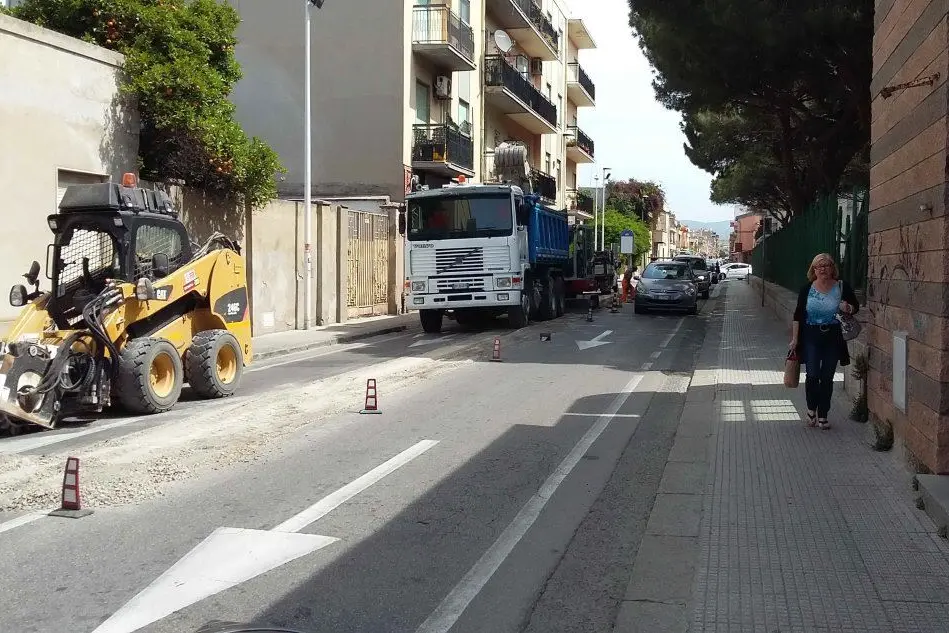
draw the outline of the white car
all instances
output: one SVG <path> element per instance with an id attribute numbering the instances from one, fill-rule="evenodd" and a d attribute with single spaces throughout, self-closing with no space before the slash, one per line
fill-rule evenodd
<path id="1" fill-rule="evenodd" d="M 729 263 L 722 267 L 722 271 L 725 275 L 725 279 L 743 279 L 752 274 L 752 268 L 750 264 L 744 263 Z"/>

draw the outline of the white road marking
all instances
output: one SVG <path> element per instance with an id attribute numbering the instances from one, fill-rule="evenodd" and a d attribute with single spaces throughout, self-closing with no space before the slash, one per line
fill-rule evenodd
<path id="1" fill-rule="evenodd" d="M 603 341 L 602 339 L 608 336 L 612 333 L 612 330 L 606 330 L 590 340 L 580 341 L 575 341 L 580 351 L 600 346 L 610 344 L 612 341 Z"/>
<path id="2" fill-rule="evenodd" d="M 437 441 L 423 440 L 326 497 L 269 531 L 226 527 L 219 528 L 100 625 L 92 633 L 131 633 L 201 600 L 242 583 L 291 561 L 337 542 L 338 538 L 299 532 L 343 503 L 436 445 Z"/>
<path id="3" fill-rule="evenodd" d="M 572 412 L 566 412 L 562 415 L 567 416 L 597 417 L 599 417 L 604 414 L 594 413 Z M 642 416 L 639 414 L 617 414 L 612 415 L 613 418 L 638 418 Z"/>
<path id="4" fill-rule="evenodd" d="M 417 340 L 408 347 L 412 348 L 421 346 L 437 344 L 454 338 L 455 334 L 447 334 L 449 335 L 439 336 L 434 338 Z"/>
<path id="5" fill-rule="evenodd" d="M 681 328 L 685 321 L 685 318 L 680 318 L 676 326 L 664 340 L 660 343 L 659 348 L 666 348 Z"/>
<path id="6" fill-rule="evenodd" d="M 660 356 L 662 352 L 660 351 L 655 351 L 650 354 L 650 358 L 654 359 L 658 359 Z"/>
<path id="7" fill-rule="evenodd" d="M 52 508 L 48 510 L 28 513 L 7 521 L 0 523 L 0 534 L 28 524 L 45 517 L 56 508 Z"/>
<path id="8" fill-rule="evenodd" d="M 642 379 L 643 375 L 635 375 L 614 399 L 606 410 L 582 437 L 535 494 L 522 508 L 498 538 L 417 630 L 417 633 L 447 633 L 535 522 L 551 497 L 581 459 L 608 426 L 619 410 L 629 398 Z"/>
<path id="9" fill-rule="evenodd" d="M 319 501 L 313 505 L 275 527 L 272 531 L 285 532 L 298 532 L 323 517 L 330 512 L 383 478 L 427 451 L 439 442 L 431 440 L 423 440 Z"/>
<path id="10" fill-rule="evenodd" d="M 646 362 L 641 366 L 642 371 L 648 371 L 652 368 L 653 364 L 652 362 Z"/>

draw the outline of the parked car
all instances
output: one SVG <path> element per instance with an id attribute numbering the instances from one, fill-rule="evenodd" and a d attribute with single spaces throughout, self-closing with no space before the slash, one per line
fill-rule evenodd
<path id="1" fill-rule="evenodd" d="M 723 270 L 726 279 L 743 279 L 752 274 L 752 269 L 751 265 L 744 263 L 732 263 L 724 267 Z"/>
<path id="2" fill-rule="evenodd" d="M 704 257 L 692 255 L 680 255 L 673 258 L 673 260 L 688 263 L 694 272 L 698 290 L 702 299 L 708 299 L 711 287 L 711 272 Z"/>
<path id="3" fill-rule="evenodd" d="M 697 296 L 699 292 L 698 279 L 688 262 L 672 260 L 661 260 L 648 264 L 641 274 L 634 277 L 637 282 L 634 303 L 634 312 L 639 315 L 651 309 L 686 311 L 690 314 L 697 314 Z"/>

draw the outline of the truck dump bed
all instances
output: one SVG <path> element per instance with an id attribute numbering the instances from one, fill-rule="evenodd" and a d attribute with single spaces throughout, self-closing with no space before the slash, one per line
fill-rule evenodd
<path id="1" fill-rule="evenodd" d="M 566 214 L 560 213 L 546 208 L 535 201 L 528 223 L 529 260 L 531 264 L 563 265 L 569 257 L 570 233 Z"/>

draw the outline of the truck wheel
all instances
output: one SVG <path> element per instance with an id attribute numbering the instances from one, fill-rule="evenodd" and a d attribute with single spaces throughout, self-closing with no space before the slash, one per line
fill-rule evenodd
<path id="1" fill-rule="evenodd" d="M 530 301 L 526 292 L 521 293 L 521 302 L 520 306 L 512 307 L 508 312 L 508 317 L 511 328 L 520 329 L 527 326 L 529 321 L 530 305 Z"/>
<path id="2" fill-rule="evenodd" d="M 164 412 L 172 408 L 178 400 L 182 390 L 184 369 L 181 358 L 176 348 L 167 339 L 143 338 L 130 341 L 121 352 L 118 364 L 117 393 L 120 404 L 129 412 L 139 414 L 154 414 Z"/>
<path id="3" fill-rule="evenodd" d="M 429 333 L 440 333 L 442 328 L 443 316 L 443 312 L 436 310 L 420 310 L 420 320 L 424 332 Z"/>
<path id="4" fill-rule="evenodd" d="M 211 330 L 196 334 L 192 340 L 192 344 L 185 355 L 185 362 L 189 383 L 197 396 L 204 398 L 223 398 L 234 394 L 241 380 L 244 366 L 242 353 L 237 339 L 227 330 Z"/>
<path id="5" fill-rule="evenodd" d="M 539 309 L 539 320 L 545 321 L 556 318 L 556 301 L 553 277 L 547 276 L 544 280 L 541 292 L 541 299 Z"/>
<path id="6" fill-rule="evenodd" d="M 566 292 L 565 283 L 562 278 L 559 277 L 554 280 L 554 292 L 556 304 L 556 317 L 560 317 L 564 315 L 566 311 L 566 300 L 565 296 Z"/>

